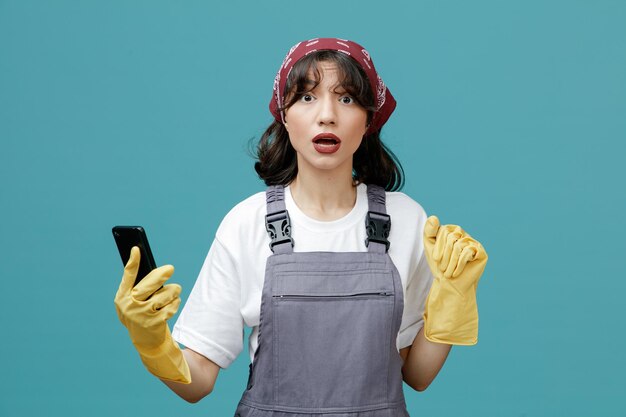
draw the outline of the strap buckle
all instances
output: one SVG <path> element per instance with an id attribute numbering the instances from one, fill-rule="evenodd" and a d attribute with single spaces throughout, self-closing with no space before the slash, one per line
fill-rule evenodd
<path id="1" fill-rule="evenodd" d="M 369 247 L 369 242 L 371 241 L 384 244 L 387 252 L 389 249 L 390 243 L 388 239 L 390 232 L 391 223 L 390 216 L 384 213 L 368 211 L 365 221 L 367 237 L 365 240 L 366 247 Z"/>
<path id="2" fill-rule="evenodd" d="M 270 248 L 274 253 L 274 246 L 284 243 L 290 242 L 292 247 L 294 246 L 294 241 L 291 237 L 291 228 L 289 215 L 286 209 L 281 211 L 272 213 L 266 215 L 266 229 L 272 241 L 269 244 Z"/>

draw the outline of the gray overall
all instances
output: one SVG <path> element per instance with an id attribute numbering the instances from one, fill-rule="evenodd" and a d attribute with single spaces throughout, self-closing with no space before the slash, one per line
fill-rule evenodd
<path id="1" fill-rule="evenodd" d="M 387 252 L 389 245 L 390 218 L 386 213 L 384 188 L 370 184 L 367 189 L 369 209 L 366 222 L 368 252 L 294 252 L 288 213 L 285 208 L 283 186 L 270 186 L 266 192 L 267 206 L 266 227 L 271 238 L 270 246 L 274 252 L 267 260 L 260 314 L 259 343 L 250 371 L 247 387 L 236 410 L 235 417 L 408 417 L 403 391 L 402 362 L 396 344 L 403 311 L 403 291 L 400 276 Z"/>

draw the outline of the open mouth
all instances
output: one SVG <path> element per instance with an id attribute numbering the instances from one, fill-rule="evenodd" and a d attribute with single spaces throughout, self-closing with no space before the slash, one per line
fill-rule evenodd
<path id="1" fill-rule="evenodd" d="M 337 152 L 341 146 L 341 140 L 337 136 L 332 133 L 328 132 L 324 132 L 317 135 L 312 139 L 313 146 L 317 152 L 324 154 L 331 154 Z"/>
<path id="2" fill-rule="evenodd" d="M 335 145 L 341 142 L 341 140 L 335 135 L 331 133 L 320 133 L 314 137 L 312 141 L 316 144 L 321 145 Z"/>
<path id="3" fill-rule="evenodd" d="M 324 145 L 334 145 L 338 143 L 338 141 L 334 139 L 330 138 L 319 138 L 321 139 L 316 139 L 315 138 L 314 143 Z"/>

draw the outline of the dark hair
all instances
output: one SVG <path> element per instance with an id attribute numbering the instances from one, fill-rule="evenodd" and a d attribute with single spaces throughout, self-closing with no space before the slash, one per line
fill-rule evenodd
<path id="1" fill-rule="evenodd" d="M 322 62 L 331 62 L 337 65 L 341 82 L 339 86 L 352 96 L 358 104 L 365 108 L 368 114 L 367 119 L 369 123 L 375 110 L 376 100 L 365 72 L 352 58 L 341 52 L 330 50 L 324 50 L 311 53 L 300 60 L 294 65 L 288 77 L 285 90 L 287 93 L 284 106 L 281 111 L 288 109 L 304 94 L 311 90 L 311 84 L 307 83 L 309 70 L 313 71 L 316 86 L 322 79 L 317 63 Z M 380 129 L 364 137 L 361 144 L 353 156 L 353 180 L 358 183 L 375 184 L 383 187 L 388 191 L 397 191 L 404 186 L 404 171 L 397 157 L 380 140 Z M 257 160 L 254 165 L 256 172 L 266 185 L 287 185 L 295 179 L 298 171 L 296 153 L 290 142 L 288 133 L 283 124 L 274 120 L 259 140 L 254 156 Z"/>

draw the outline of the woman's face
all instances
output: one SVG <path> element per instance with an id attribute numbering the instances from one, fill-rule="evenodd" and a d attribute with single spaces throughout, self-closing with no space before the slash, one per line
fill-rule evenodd
<path id="1" fill-rule="evenodd" d="M 290 142 L 297 153 L 298 169 L 299 173 L 308 172 L 323 174 L 343 174 L 352 176 L 352 157 L 358 148 L 367 129 L 367 111 L 362 107 L 349 95 L 339 87 L 338 72 L 336 64 L 329 62 L 318 62 L 318 69 L 322 78 L 317 86 L 303 95 L 290 107 L 285 112 L 285 126 L 289 134 Z M 311 89 L 314 85 L 315 77 L 310 72 Z"/>

